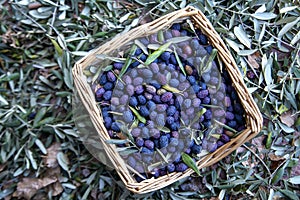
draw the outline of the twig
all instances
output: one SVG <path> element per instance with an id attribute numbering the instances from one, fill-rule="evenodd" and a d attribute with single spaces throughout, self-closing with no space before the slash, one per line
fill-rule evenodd
<path id="1" fill-rule="evenodd" d="M 269 168 L 268 167 L 265 163 L 254 151 L 244 144 L 242 146 L 251 152 L 254 156 L 258 158 L 259 160 L 264 166 L 267 170 L 270 177 L 272 175 Z"/>
<path id="2" fill-rule="evenodd" d="M 41 29 L 44 31 L 42 32 L 47 32 L 47 30 L 43 27 L 35 20 L 21 10 L 16 3 L 13 3 L 14 6 L 15 4 L 15 8 L 26 17 L 29 19 Z"/>

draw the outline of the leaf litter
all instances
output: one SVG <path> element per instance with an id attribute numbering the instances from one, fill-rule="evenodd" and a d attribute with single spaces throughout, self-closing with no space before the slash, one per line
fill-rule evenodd
<path id="1" fill-rule="evenodd" d="M 106 40 L 125 30 L 137 25 L 136 21 L 148 21 L 186 5 L 192 5 L 203 11 L 220 35 L 225 39 L 232 54 L 238 65 L 248 72 L 257 73 L 256 78 L 251 78 L 251 73 L 243 74 L 248 88 L 257 88 L 252 93 L 266 121 L 262 130 L 255 140 L 245 144 L 251 151 L 242 147 L 213 166 L 200 170 L 201 177 L 189 177 L 159 191 L 151 193 L 152 198 L 157 199 L 163 198 L 168 199 L 204 198 L 211 199 L 221 197 L 241 200 L 246 194 L 258 199 L 268 199 L 281 197 L 299 199 L 299 189 L 296 177 L 300 175 L 299 148 L 299 105 L 299 61 L 299 35 L 298 26 L 299 6 L 293 1 L 280 1 L 273 5 L 272 1 L 268 3 L 254 2 L 215 1 L 151 1 L 135 0 L 130 2 L 125 1 L 107 2 L 100 1 L 82 2 L 75 1 L 54 3 L 50 1 L 42 1 L 36 4 L 25 1 L 14 2 L 10 5 L 0 2 L 3 11 L 0 16 L 2 22 L 0 32 L 2 40 L 0 47 L 0 96 L 1 118 L 0 129 L 1 153 L 0 172 L 1 178 L 0 197 L 9 199 L 16 195 L 25 198 L 47 197 L 47 192 L 52 191 L 53 196 L 65 197 L 71 194 L 96 199 L 114 198 L 141 199 L 147 195 L 140 195 L 135 198 L 128 192 L 121 194 L 124 189 L 116 172 L 104 170 L 104 166 L 96 160 L 82 147 L 80 139 L 59 129 L 50 128 L 62 123 L 62 129 L 73 129 L 74 125 L 71 119 L 71 107 L 70 102 L 72 91 L 71 67 L 80 57 Z M 93 176 L 87 180 L 83 173 L 87 168 Z M 283 105 L 288 109 L 283 112 L 277 113 L 279 105 Z M 25 162 L 36 163 L 37 168 L 27 167 Z M 12 105 L 18 104 L 26 113 L 21 112 Z M 113 179 L 115 184 L 107 184 L 106 179 Z M 268 169 L 275 172 L 272 177 L 268 175 Z M 54 95 L 58 92 L 62 92 L 67 95 Z M 59 18 L 53 18 L 54 10 Z M 8 78 L 9 73 L 17 76 Z M 41 16 L 41 8 L 46 10 Z M 95 186 L 91 190 L 87 190 L 91 185 Z M 11 155 L 16 158 L 12 163 Z M 270 185 L 272 180 L 277 185 Z M 69 176 L 64 177 L 65 170 Z M 17 18 L 21 22 L 15 24 Z M 255 50 L 256 53 L 248 55 Z M 4 79 L 2 74 L 7 74 Z M 63 187 L 69 188 L 63 191 Z M 4 189 L 9 193 L 3 193 Z M 81 179 L 80 183 L 75 180 Z"/>

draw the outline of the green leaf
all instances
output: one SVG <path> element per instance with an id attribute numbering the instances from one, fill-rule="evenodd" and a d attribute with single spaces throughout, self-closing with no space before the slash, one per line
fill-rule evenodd
<path id="1" fill-rule="evenodd" d="M 137 48 L 137 46 L 135 45 L 133 45 L 130 50 L 129 54 L 124 65 L 121 70 L 121 71 L 118 77 L 120 80 L 123 75 L 124 75 L 132 61 L 131 55 L 132 56 L 133 56 Z"/>
<path id="2" fill-rule="evenodd" d="M 290 127 L 289 127 L 286 125 L 278 121 L 279 122 L 277 122 L 283 131 L 287 133 L 292 133 L 296 131 L 292 128 Z"/>
<path id="3" fill-rule="evenodd" d="M 263 76 L 264 74 L 265 81 L 267 85 L 270 85 L 271 84 L 273 79 L 272 78 L 272 58 L 269 58 L 269 60 L 265 54 L 264 54 L 262 58 Z"/>
<path id="4" fill-rule="evenodd" d="M 175 57 L 181 70 L 184 75 L 185 77 L 186 75 L 186 73 L 182 63 L 177 53 L 175 47 L 174 50 Z"/>
<path id="5" fill-rule="evenodd" d="M 36 138 L 35 143 L 39 148 L 43 154 L 47 154 L 47 151 L 43 143 L 38 139 L 37 140 Z"/>
<path id="6" fill-rule="evenodd" d="M 299 7 L 297 6 L 287 6 L 289 7 L 284 7 L 280 9 L 280 12 L 281 14 L 284 13 L 291 11 Z"/>
<path id="7" fill-rule="evenodd" d="M 278 110 L 278 112 L 280 115 L 289 110 L 284 104 L 281 104 Z"/>
<path id="8" fill-rule="evenodd" d="M 197 173 L 197 175 L 201 176 L 200 175 L 200 172 L 195 162 L 188 154 L 184 153 L 182 153 L 182 158 L 183 162 Z"/>
<path id="9" fill-rule="evenodd" d="M 163 31 L 161 30 L 159 30 L 157 34 L 158 40 L 158 41 L 162 43 L 163 42 L 165 41 Z"/>
<path id="10" fill-rule="evenodd" d="M 40 121 L 36 124 L 36 127 L 38 127 L 45 124 L 49 124 L 52 123 L 55 119 L 55 117 L 48 117 Z"/>
<path id="11" fill-rule="evenodd" d="M 287 161 L 283 166 L 276 171 L 271 180 L 271 183 L 274 184 L 278 183 L 281 179 L 282 181 L 283 174 L 284 176 L 285 169 L 288 164 L 289 161 Z"/>
<path id="12" fill-rule="evenodd" d="M 191 37 L 187 36 L 182 36 L 180 37 L 174 37 L 167 40 L 167 42 L 171 42 L 171 43 L 175 44 L 187 41 L 191 39 Z"/>
<path id="13" fill-rule="evenodd" d="M 286 196 L 293 200 L 299 200 L 299 197 L 297 196 L 298 195 L 293 192 L 289 190 L 285 189 L 284 190 L 280 189 L 279 190 L 280 192 Z"/>
<path id="14" fill-rule="evenodd" d="M 59 164 L 65 171 L 69 171 L 69 166 L 68 168 L 69 162 L 69 161 L 65 154 L 64 154 L 61 152 L 60 151 L 57 155 L 57 160 Z"/>
<path id="15" fill-rule="evenodd" d="M 170 133 L 171 131 L 169 128 L 165 127 L 158 127 L 159 130 L 166 133 Z"/>
<path id="16" fill-rule="evenodd" d="M 149 65 L 150 64 L 164 52 L 165 52 L 172 43 L 173 42 L 167 42 L 167 43 L 161 46 L 155 51 L 151 54 L 150 54 L 145 62 L 145 65 Z"/>
<path id="17" fill-rule="evenodd" d="M 234 129 L 230 127 L 225 124 L 222 123 L 222 122 L 215 120 L 214 119 L 215 122 L 227 129 L 235 133 L 239 132 Z"/>
<path id="18" fill-rule="evenodd" d="M 146 46 L 141 42 L 137 39 L 133 42 L 140 48 L 141 48 L 141 49 L 147 56 L 149 53 Z"/>
<path id="19" fill-rule="evenodd" d="M 136 149 L 126 147 L 126 149 L 121 148 L 117 148 L 118 153 L 122 156 L 126 156 L 134 153 L 137 153 L 139 151 Z"/>
<path id="20" fill-rule="evenodd" d="M 143 123 L 146 123 L 146 119 L 139 114 L 138 111 L 133 108 L 134 107 L 129 106 L 129 107 L 138 119 L 140 121 Z"/>
<path id="21" fill-rule="evenodd" d="M 250 49 L 251 47 L 251 41 L 248 37 L 245 31 L 243 30 L 242 26 L 237 26 L 235 27 L 234 28 L 234 33 L 240 42 Z"/>
<path id="22" fill-rule="evenodd" d="M 208 60 L 205 65 L 202 69 L 203 69 L 203 72 L 207 72 L 210 71 L 211 67 L 212 67 L 212 63 L 215 58 L 217 54 L 218 50 L 214 48 L 211 53 L 208 59 Z M 204 63 L 203 61 L 202 63 Z"/>
<path id="23" fill-rule="evenodd" d="M 20 73 L 15 73 L 9 74 L 9 71 L 8 74 L 5 76 L 1 78 L 0 79 L 0 83 L 3 82 L 5 82 L 17 79 L 20 77 Z"/>
<path id="24" fill-rule="evenodd" d="M 180 94 L 183 92 L 181 91 L 176 88 L 172 87 L 167 84 L 165 85 L 163 85 L 163 89 L 164 89 L 171 92 L 175 93 Z"/>
<path id="25" fill-rule="evenodd" d="M 289 182 L 293 184 L 300 184 L 300 174 L 299 176 L 295 176 L 288 179 Z"/>
<path id="26" fill-rule="evenodd" d="M 41 107 L 43 108 L 39 109 L 34 119 L 33 127 L 34 126 L 35 128 L 44 116 L 46 114 L 47 108 L 45 107 Z"/>
<path id="27" fill-rule="evenodd" d="M 128 143 L 128 140 L 127 139 L 123 140 L 119 139 L 111 139 L 104 141 L 109 144 L 115 144 L 120 145 Z"/>
<path id="28" fill-rule="evenodd" d="M 286 24 L 280 31 L 278 34 L 279 39 L 280 38 L 286 33 L 293 27 L 297 24 L 300 19 L 300 17 L 297 18 L 297 19 L 291 22 Z"/>
<path id="29" fill-rule="evenodd" d="M 272 132 L 269 132 L 268 135 L 266 143 L 266 147 L 268 150 L 271 146 L 272 142 Z"/>
<path id="30" fill-rule="evenodd" d="M 265 13 L 259 13 L 251 14 L 251 16 L 260 20 L 268 20 L 276 18 L 277 16 L 276 14 L 267 12 L 263 12 Z"/>
<path id="31" fill-rule="evenodd" d="M 62 57 L 63 51 L 59 45 L 56 41 L 57 40 L 55 40 L 51 38 L 50 39 L 51 41 L 54 46 L 54 47 L 60 57 L 61 55 Z"/>

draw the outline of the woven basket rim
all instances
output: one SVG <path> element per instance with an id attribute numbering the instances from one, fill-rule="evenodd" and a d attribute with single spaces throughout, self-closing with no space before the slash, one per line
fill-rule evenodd
<path id="1" fill-rule="evenodd" d="M 210 42 L 218 51 L 218 55 L 230 76 L 239 98 L 246 112 L 246 121 L 247 128 L 235 138 L 218 149 L 214 152 L 206 156 L 197 162 L 198 168 L 203 168 L 212 165 L 228 155 L 244 143 L 256 136 L 262 127 L 262 116 L 257 106 L 243 81 L 242 77 L 233 57 L 223 41 L 211 24 L 201 11 L 193 7 L 189 6 L 186 8 L 170 13 L 151 22 L 140 26 L 129 31 L 121 36 L 118 36 L 96 49 L 91 51 L 88 55 L 77 61 L 72 71 L 74 78 L 74 84 L 78 91 L 79 96 L 90 114 L 91 120 L 97 130 L 104 149 L 109 157 L 117 172 L 124 183 L 129 190 L 135 193 L 146 193 L 160 189 L 192 174 L 192 169 L 189 169 L 182 173 L 176 172 L 154 179 L 154 178 L 145 180 L 139 183 L 134 180 L 129 172 L 128 167 L 117 152 L 115 147 L 106 143 L 105 140 L 110 139 L 102 121 L 101 111 L 96 105 L 94 95 L 83 73 L 84 69 L 89 66 L 97 54 L 105 54 L 110 52 L 114 47 L 119 46 L 139 37 L 152 34 L 171 24 L 177 19 L 187 17 L 191 18 L 195 26 L 208 36 Z"/>

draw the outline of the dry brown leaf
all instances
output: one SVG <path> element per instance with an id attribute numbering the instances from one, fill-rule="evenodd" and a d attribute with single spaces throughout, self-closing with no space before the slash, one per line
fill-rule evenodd
<path id="1" fill-rule="evenodd" d="M 47 149 L 47 155 L 43 157 L 44 162 L 47 167 L 52 168 L 56 168 L 58 166 L 57 157 L 58 152 L 60 152 L 60 148 L 61 144 L 59 143 L 55 143 L 53 144 L 48 148 Z"/>
<path id="2" fill-rule="evenodd" d="M 290 126 L 294 125 L 296 119 L 293 115 L 292 117 L 292 111 L 290 110 L 286 112 L 281 115 L 280 118 L 281 122 L 285 124 L 289 127 L 292 127 Z"/>
<path id="3" fill-rule="evenodd" d="M 259 54 L 255 53 L 254 54 L 248 55 L 248 61 L 253 68 L 258 69 L 260 66 L 258 62 L 260 59 L 261 61 L 261 56 L 260 58 Z"/>
<path id="4" fill-rule="evenodd" d="M 16 192 L 14 194 L 13 192 L 13 197 L 23 197 L 26 199 L 31 199 L 40 189 L 45 188 L 45 192 L 51 191 L 53 196 L 57 196 L 63 192 L 63 188 L 60 182 L 59 181 L 61 175 L 61 171 L 59 167 L 55 167 L 57 168 L 51 168 L 46 171 L 43 178 L 23 178 L 21 182 L 18 183 Z M 34 199 L 41 199 L 40 197 L 44 195 L 37 194 L 39 195 Z"/>
<path id="5" fill-rule="evenodd" d="M 286 158 L 278 156 L 272 153 L 273 154 L 268 154 L 269 159 L 271 160 L 270 169 L 272 171 L 277 169 L 282 163 L 283 161 L 284 163 L 285 159 Z"/>
<path id="6" fill-rule="evenodd" d="M 271 161 L 278 161 L 285 160 L 285 158 L 283 157 L 278 156 L 273 153 L 269 154 L 268 157 L 269 157 Z"/>
<path id="7" fill-rule="evenodd" d="M 23 178 L 22 181 L 17 184 L 17 190 L 13 193 L 13 197 L 23 197 L 26 199 L 30 199 L 35 195 L 38 190 L 58 181 L 56 177 L 46 177 L 41 179 L 37 178 Z"/>
<path id="8" fill-rule="evenodd" d="M 46 190 L 49 191 L 51 191 L 53 196 L 56 196 L 62 193 L 63 192 L 63 188 L 60 182 L 59 182 L 61 175 L 61 171 L 60 167 L 55 167 L 57 168 L 52 168 L 46 171 L 46 172 L 45 176 L 48 177 L 55 177 L 57 178 L 57 182 L 54 183 L 48 186 L 47 186 Z"/>
<path id="9" fill-rule="evenodd" d="M 47 189 L 50 191 L 52 191 L 52 195 L 55 196 L 56 196 L 62 193 L 63 192 L 63 188 L 60 182 L 54 182 L 56 183 L 50 185 L 50 187 L 49 185 Z"/>

